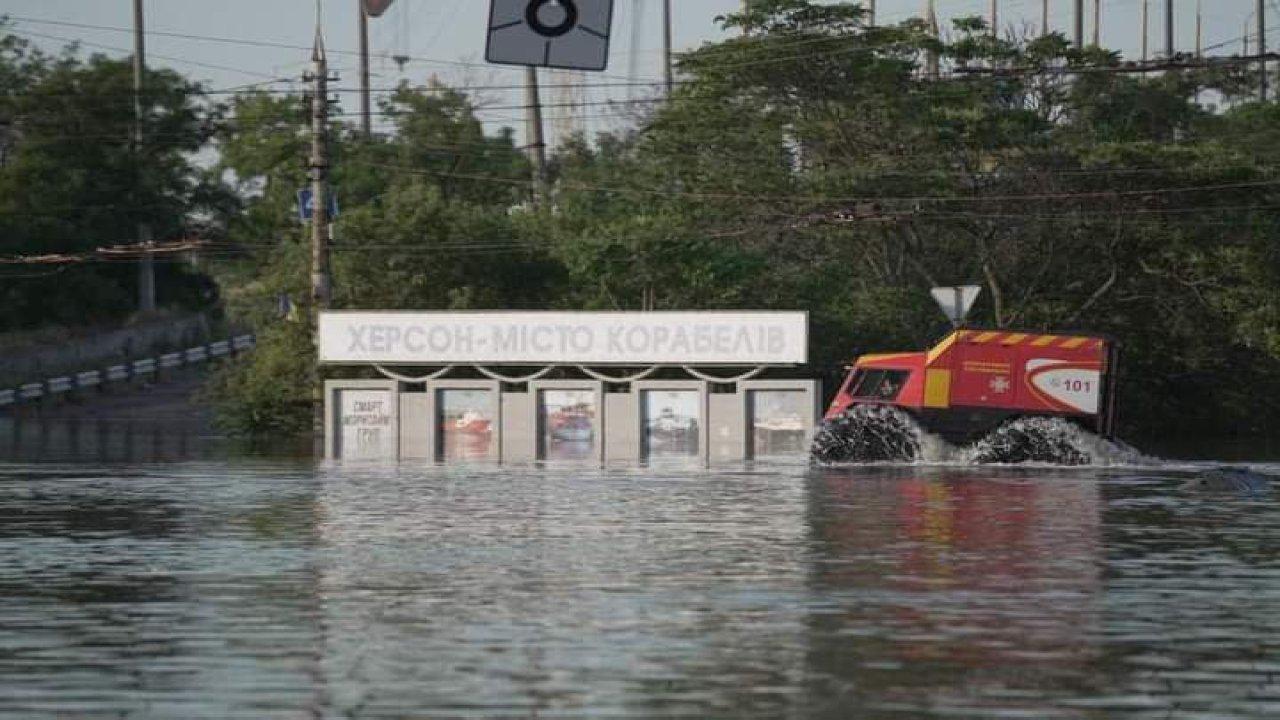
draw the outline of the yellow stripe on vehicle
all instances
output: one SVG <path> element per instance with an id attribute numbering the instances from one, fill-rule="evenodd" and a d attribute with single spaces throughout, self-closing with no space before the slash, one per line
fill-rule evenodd
<path id="1" fill-rule="evenodd" d="M 976 343 L 986 343 L 1002 334 L 998 332 L 985 332 L 976 336 L 972 341 Z"/>
<path id="2" fill-rule="evenodd" d="M 960 330 L 953 333 L 928 352 L 926 359 L 926 365 L 931 365 L 941 356 L 953 346 L 957 341 L 962 340 L 968 335 L 968 331 Z"/>
<path id="3" fill-rule="evenodd" d="M 1004 338 L 1001 343 L 1005 345 L 1017 345 L 1025 341 L 1030 336 L 1025 333 L 1015 333 Z"/>
<path id="4" fill-rule="evenodd" d="M 1089 341 L 1089 338 L 1079 337 L 1075 337 L 1067 340 L 1061 344 L 1061 347 L 1067 349 L 1075 349 L 1080 347 Z"/>
<path id="5" fill-rule="evenodd" d="M 1046 336 L 1041 336 L 1031 343 L 1033 347 L 1046 347 L 1052 344 L 1056 340 L 1058 339 L 1057 336 L 1045 335 Z"/>
<path id="6" fill-rule="evenodd" d="M 870 354 L 859 357 L 857 362 L 860 365 L 864 363 L 890 361 L 909 358 L 918 357 L 918 353 L 884 353 L 880 354 Z"/>
<path id="7" fill-rule="evenodd" d="M 924 406 L 931 408 L 949 408 L 951 375 L 950 370 L 937 370 L 931 369 L 926 371 L 925 379 Z"/>

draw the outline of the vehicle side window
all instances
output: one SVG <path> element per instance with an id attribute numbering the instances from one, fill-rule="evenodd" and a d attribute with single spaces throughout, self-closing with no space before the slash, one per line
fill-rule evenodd
<path id="1" fill-rule="evenodd" d="M 844 389 L 851 396 L 857 396 L 859 387 L 864 383 L 868 372 L 864 370 L 856 370 L 850 377 Z"/>
<path id="2" fill-rule="evenodd" d="M 875 387 L 880 383 L 884 371 L 874 370 L 860 370 L 850 391 L 850 394 L 854 397 L 869 397 L 868 390 Z"/>
<path id="3" fill-rule="evenodd" d="M 866 371 L 866 375 L 851 392 L 853 397 L 871 399 L 882 401 L 892 401 L 897 398 L 910 375 L 909 371 L 877 370 Z"/>

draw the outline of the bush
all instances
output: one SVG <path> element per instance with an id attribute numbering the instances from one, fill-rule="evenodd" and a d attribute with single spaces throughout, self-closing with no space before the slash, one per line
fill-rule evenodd
<path id="1" fill-rule="evenodd" d="M 256 349 L 245 360 L 230 365 L 216 374 L 206 388 L 206 399 L 216 408 L 216 421 L 219 428 L 232 435 L 262 437 L 299 436 L 310 431 L 312 420 L 312 385 L 314 381 L 314 349 L 308 324 L 299 322 L 282 322 L 259 331 Z"/>

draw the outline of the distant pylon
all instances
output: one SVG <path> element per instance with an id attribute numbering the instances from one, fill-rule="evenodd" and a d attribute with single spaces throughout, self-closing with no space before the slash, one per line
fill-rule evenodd
<path id="1" fill-rule="evenodd" d="M 1100 0 L 1094 0 L 1094 16 L 1093 39 L 1093 46 L 1101 47 L 1102 6 Z"/>
<path id="2" fill-rule="evenodd" d="M 562 146 L 575 135 L 586 132 L 586 121 L 584 109 L 585 98 L 584 93 L 585 75 L 582 71 L 570 70 L 558 70 L 550 73 L 550 83 L 554 90 L 553 94 L 554 102 L 558 109 L 551 123 L 553 142 L 556 146 Z"/>

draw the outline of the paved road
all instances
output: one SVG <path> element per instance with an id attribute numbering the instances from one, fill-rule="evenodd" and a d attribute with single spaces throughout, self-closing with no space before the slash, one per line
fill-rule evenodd
<path id="1" fill-rule="evenodd" d="M 74 400 L 47 404 L 39 408 L 28 406 L 20 408 L 18 412 L 25 416 L 36 416 L 48 420 L 93 420 L 148 421 L 175 425 L 186 429 L 211 427 L 212 413 L 207 404 L 197 402 L 197 396 L 208 374 L 200 368 L 168 375 L 158 383 L 114 384 L 105 392 L 87 391 Z"/>

